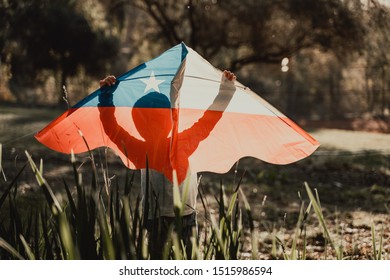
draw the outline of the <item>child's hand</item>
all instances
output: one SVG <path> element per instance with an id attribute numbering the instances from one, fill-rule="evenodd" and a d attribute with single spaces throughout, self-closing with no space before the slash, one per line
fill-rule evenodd
<path id="1" fill-rule="evenodd" d="M 224 70 L 224 76 L 230 81 L 235 81 L 236 79 L 236 78 L 235 74 L 230 71 L 226 70 Z"/>
<path id="2" fill-rule="evenodd" d="M 100 80 L 99 84 L 100 82 L 100 87 L 107 86 L 111 86 L 115 84 L 116 82 L 116 77 L 112 75 L 110 75 L 105 78 L 101 80 Z"/>

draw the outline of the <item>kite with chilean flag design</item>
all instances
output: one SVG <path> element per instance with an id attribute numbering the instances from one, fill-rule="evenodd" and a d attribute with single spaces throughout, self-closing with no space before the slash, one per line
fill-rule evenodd
<path id="1" fill-rule="evenodd" d="M 152 60 L 142 64 L 118 77 L 114 86 L 103 86 L 79 102 L 35 135 L 38 141 L 52 149 L 64 153 L 80 153 L 103 146 L 109 147 L 117 153 L 128 168 L 135 169 L 145 168 L 147 159 L 149 168 L 159 171 L 172 181 L 174 170 L 179 183 L 183 182 L 189 172 L 207 171 L 221 173 L 227 172 L 236 161 L 243 157 L 251 156 L 273 164 L 288 164 L 307 157 L 319 147 L 320 143 L 259 96 L 237 81 L 229 81 L 223 76 L 223 72 L 215 68 L 192 49 L 181 43 Z"/>

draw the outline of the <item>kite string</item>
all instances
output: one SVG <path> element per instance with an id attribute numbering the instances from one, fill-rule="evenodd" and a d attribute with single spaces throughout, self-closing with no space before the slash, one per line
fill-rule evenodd
<path id="1" fill-rule="evenodd" d="M 3 142 L 2 143 L 4 146 L 9 144 L 10 143 L 19 141 L 23 139 L 32 135 L 36 134 L 39 130 L 35 130 L 33 131 L 32 131 L 23 135 L 17 137 L 12 139 L 12 140 L 10 139 Z"/>
<path id="2" fill-rule="evenodd" d="M 12 142 L 16 142 L 39 132 L 39 130 L 33 130 L 35 131 L 31 131 L 25 134 L 11 140 L 7 140 L 4 142 L 1 143 L 4 145 L 6 145 Z M 71 106 L 69 100 L 69 94 L 65 85 L 63 85 L 63 97 L 62 97 L 65 102 L 66 102 L 68 109 L 69 110 Z"/>

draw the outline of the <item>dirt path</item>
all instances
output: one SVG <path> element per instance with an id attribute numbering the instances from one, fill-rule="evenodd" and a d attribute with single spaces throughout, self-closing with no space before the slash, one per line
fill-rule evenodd
<path id="1" fill-rule="evenodd" d="M 355 152 L 367 150 L 372 151 L 377 151 L 382 152 L 387 154 L 390 153 L 390 134 L 376 133 L 360 131 L 355 131 L 335 129 L 325 129 L 319 129 L 312 132 L 311 135 L 318 140 L 321 144 L 321 148 L 331 149 L 335 149 L 343 151 Z"/>

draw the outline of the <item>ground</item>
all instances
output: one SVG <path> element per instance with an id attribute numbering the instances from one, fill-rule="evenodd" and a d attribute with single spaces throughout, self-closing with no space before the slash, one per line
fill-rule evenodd
<path id="1" fill-rule="evenodd" d="M 250 158 L 241 159 L 229 173 L 223 175 L 217 174 L 203 173 L 201 183 L 211 209 L 216 207 L 215 196 L 218 196 L 220 185 L 224 185 L 228 197 L 243 174 L 241 186 L 249 202 L 254 219 L 258 244 L 259 259 L 283 258 L 283 251 L 288 255 L 296 232 L 300 206 L 302 202 L 307 208 L 308 200 L 304 186 L 305 182 L 319 194 L 324 216 L 333 241 L 343 247 L 343 257 L 350 259 L 373 259 L 373 227 L 378 248 L 382 236 L 383 250 L 382 258 L 390 259 L 390 220 L 389 216 L 390 198 L 390 135 L 383 133 L 383 123 L 371 122 L 371 124 L 360 124 L 360 129 L 373 131 L 354 131 L 352 125 L 340 128 L 326 124 L 302 122 L 301 125 L 311 133 L 321 143 L 321 147 L 313 155 L 297 163 L 284 166 L 275 166 Z M 0 107 L 0 143 L 2 143 L 2 182 L 11 180 L 26 161 L 25 149 L 29 152 L 37 163 L 43 158 L 44 174 L 57 193 L 63 191 L 62 179 L 73 180 L 72 168 L 68 156 L 51 151 L 37 142 L 32 135 L 61 113 L 59 109 L 42 109 L 7 107 Z M 307 245 L 306 259 L 335 259 L 335 253 L 324 237 L 323 230 L 312 210 L 305 224 Z M 113 154 L 101 149 L 95 153 L 97 164 L 104 163 L 108 158 L 111 180 L 121 182 L 126 171 L 119 159 Z M 28 199 L 40 193 L 31 170 L 27 170 L 19 182 L 19 192 Z M 77 155 L 78 164 L 81 171 L 89 164 L 88 154 Z M 245 258 L 250 257 L 252 249 L 249 242 L 245 242 L 240 257 Z M 198 204 L 200 225 L 206 222 L 202 203 Z M 303 238 L 300 237 L 298 247 L 302 246 Z M 248 221 L 243 211 L 244 224 Z M 89 174 L 85 174 L 84 180 L 88 181 Z"/>

